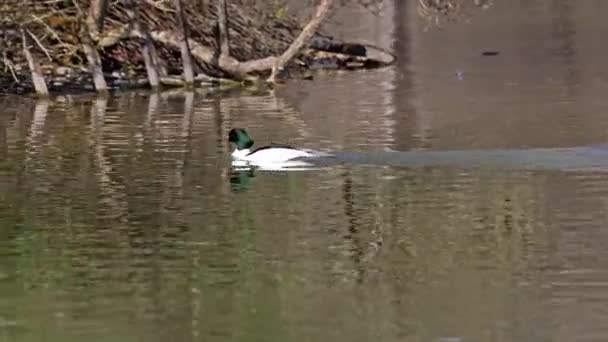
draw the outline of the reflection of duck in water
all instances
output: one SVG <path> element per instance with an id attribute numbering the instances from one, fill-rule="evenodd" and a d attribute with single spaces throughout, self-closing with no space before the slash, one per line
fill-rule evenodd
<path id="1" fill-rule="evenodd" d="M 250 149 L 254 143 L 245 130 L 238 128 L 232 128 L 229 133 L 228 140 L 236 145 L 236 148 L 232 154 L 233 166 L 238 167 L 259 167 L 265 169 L 285 169 L 311 166 L 312 164 L 306 162 L 305 159 L 324 157 L 329 156 L 328 154 L 311 150 L 297 149 L 287 145 L 273 144 L 260 147 L 252 151 Z"/>
<path id="2" fill-rule="evenodd" d="M 248 190 L 251 185 L 251 180 L 255 175 L 253 169 L 247 169 L 245 170 L 233 170 L 230 174 L 230 187 L 233 192 L 239 192 Z"/>

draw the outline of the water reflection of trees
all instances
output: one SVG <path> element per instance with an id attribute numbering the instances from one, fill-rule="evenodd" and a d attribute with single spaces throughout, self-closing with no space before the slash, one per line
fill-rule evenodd
<path id="1" fill-rule="evenodd" d="M 132 328 L 125 316 L 144 328 L 156 321 L 171 326 L 158 335 L 137 331 L 153 340 L 172 336 L 184 341 L 216 333 L 280 335 L 298 328 L 300 321 L 333 309 L 337 320 L 324 323 L 367 334 L 357 323 L 361 318 L 376 324 L 425 317 L 416 309 L 433 302 L 429 294 L 456 286 L 464 302 L 479 300 L 477 291 L 499 294 L 501 285 L 477 284 L 455 275 L 486 271 L 489 281 L 512 276 L 528 268 L 528 242 L 543 234 L 538 191 L 543 187 L 543 175 L 502 172 L 469 172 L 442 169 L 334 168 L 318 173 L 288 174 L 257 174 L 249 192 L 230 192 L 224 132 L 237 122 L 245 122 L 253 110 L 279 114 L 276 100 L 265 96 L 226 98 L 192 94 L 143 96 L 132 92 L 125 96 L 40 103 L 33 107 L 23 130 L 17 119 L 3 123 L 9 156 L 21 165 L 2 178 L 21 177 L 21 209 L 8 214 L 26 227 L 13 242 L 19 252 L 20 279 L 30 287 L 29 302 L 21 314 L 41 320 L 40 325 L 53 324 L 37 311 L 40 300 L 54 311 L 58 301 L 69 302 L 61 314 L 70 319 L 84 316 L 124 331 Z M 476 317 L 477 321 L 497 319 L 507 302 L 498 300 L 486 318 Z M 293 121 L 286 120 L 272 124 L 297 135 Z M 436 283 L 437 279 L 457 280 L 455 284 Z M 390 329 L 405 332 L 407 327 L 396 325 Z"/>

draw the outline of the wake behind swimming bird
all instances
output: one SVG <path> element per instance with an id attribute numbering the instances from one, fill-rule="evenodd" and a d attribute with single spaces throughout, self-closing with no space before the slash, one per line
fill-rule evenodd
<path id="1" fill-rule="evenodd" d="M 427 150 L 397 151 L 356 152 L 336 151 L 329 153 L 305 149 L 299 149 L 286 145 L 274 144 L 251 150 L 254 142 L 244 129 L 234 128 L 229 133 L 229 141 L 235 144 L 236 148 L 232 154 L 232 166 L 237 169 L 257 168 L 264 170 L 290 171 L 301 170 L 314 170 L 329 166 L 343 164 L 356 165 L 405 167 L 428 167 L 439 166 L 446 167 L 545 170 L 578 171 L 593 171 L 608 172 L 608 146 L 582 146 L 562 148 L 504 149 L 472 150 L 459 150 L 431 151 Z"/>
<path id="2" fill-rule="evenodd" d="M 331 154 L 307 149 L 298 149 L 288 145 L 274 144 L 264 146 L 251 150 L 254 144 L 254 140 L 249 136 L 245 129 L 239 128 L 234 128 L 229 131 L 228 141 L 235 144 L 236 147 L 232 154 L 232 166 L 236 168 L 249 168 L 254 167 L 267 170 L 305 170 L 315 167 L 314 160 L 319 158 L 332 156 Z"/>

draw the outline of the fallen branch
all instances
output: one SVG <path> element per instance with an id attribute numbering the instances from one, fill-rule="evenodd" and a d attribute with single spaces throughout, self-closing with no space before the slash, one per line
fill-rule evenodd
<path id="1" fill-rule="evenodd" d="M 270 70 L 274 64 L 276 57 L 273 56 L 244 62 L 241 62 L 230 56 L 220 56 L 217 66 L 238 79 L 248 79 L 247 74 L 254 72 L 260 72 Z M 191 54 L 200 61 L 214 66 L 214 51 L 211 49 L 193 40 L 188 40 Z M 177 49 L 180 49 L 180 37 L 176 32 L 170 31 L 150 31 L 150 37 L 155 41 Z M 137 30 L 133 30 L 129 33 L 131 37 L 143 38 L 143 33 Z"/>
<path id="2" fill-rule="evenodd" d="M 176 0 L 43 0 L 40 7 L 32 8 L 17 1 L 13 5 L 15 16 L 0 20 L 9 24 L 8 29 L 3 30 L 0 46 L 4 53 L 3 67 L 4 79 L 13 84 L 10 75 L 22 83 L 29 83 L 24 89 L 32 90 L 29 76 L 25 77 L 28 66 L 22 53 L 11 53 L 11 47 L 20 50 L 21 27 L 29 43 L 28 49 L 39 63 L 43 62 L 58 76 L 53 88 L 89 83 L 91 79 L 84 74 L 92 74 L 95 90 L 106 91 L 110 86 L 129 87 L 134 79 L 146 79 L 151 86 L 164 83 L 161 77 L 174 74 L 179 81 L 170 80 L 170 84 L 193 81 L 198 85 L 200 73 L 242 85 L 245 80 L 277 82 L 287 65 L 295 64 L 293 59 L 301 57 L 298 63 L 311 68 L 331 66 L 340 69 L 374 67 L 373 60 L 367 57 L 365 48 L 356 44 L 348 44 L 319 35 L 317 41 L 310 40 L 336 4 L 336 0 L 316 0 L 313 5 L 315 10 L 308 23 L 302 27 L 292 15 L 270 16 L 262 6 L 248 6 L 250 0 L 204 0 L 198 1 Z M 104 75 L 116 73 L 124 76 L 105 79 Z M 302 68 L 297 70 L 297 74 L 308 72 Z M 196 77 L 187 76 L 198 72 Z"/>
<path id="3" fill-rule="evenodd" d="M 246 61 L 240 61 L 231 56 L 229 46 L 228 21 L 226 0 L 219 0 L 217 5 L 219 26 L 219 39 L 218 44 L 220 51 L 218 52 L 198 42 L 188 38 L 185 24 L 183 20 L 182 10 L 179 0 L 174 0 L 176 8 L 176 18 L 178 22 L 178 31 L 166 30 L 158 30 L 145 32 L 140 29 L 130 29 L 127 24 L 108 33 L 98 41 L 98 47 L 105 48 L 119 43 L 121 39 L 128 37 L 144 38 L 148 37 L 157 42 L 181 51 L 183 60 L 184 74 L 188 83 L 188 63 L 190 55 L 205 64 L 217 67 L 227 75 L 237 80 L 252 80 L 251 73 L 255 73 L 271 71 L 268 82 L 274 82 L 277 75 L 303 48 L 316 31 L 329 12 L 333 0 L 321 0 L 316 12 L 312 19 L 304 28 L 299 35 L 280 57 L 272 56 Z"/>
<path id="4" fill-rule="evenodd" d="M 159 78 L 161 84 L 171 86 L 185 86 L 186 84 L 186 82 L 181 78 L 174 77 L 168 76 L 164 76 Z"/>
<path id="5" fill-rule="evenodd" d="M 327 15 L 332 4 L 332 0 L 321 0 L 318 6 L 315 14 L 308 24 L 304 28 L 299 35 L 282 55 L 278 58 L 276 60 L 272 68 L 271 76 L 266 81 L 270 83 L 275 83 L 276 81 L 277 74 L 283 70 L 286 64 L 290 62 L 299 52 L 304 47 L 307 42 L 316 32 L 318 28 Z"/>

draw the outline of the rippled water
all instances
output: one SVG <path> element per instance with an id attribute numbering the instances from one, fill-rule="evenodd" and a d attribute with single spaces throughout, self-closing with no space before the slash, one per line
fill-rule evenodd
<path id="1" fill-rule="evenodd" d="M 608 152 L 608 108 L 606 71 L 603 60 L 588 54 L 594 30 L 607 24 L 594 16 L 599 8 L 556 1 L 514 1 L 511 8 L 501 3 L 469 24 L 426 33 L 414 25 L 412 7 L 394 6 L 393 41 L 401 61 L 393 68 L 364 72 L 318 74 L 315 81 L 295 81 L 273 92 L 130 92 L 105 98 L 63 96 L 48 102 L 10 97 L 0 98 L 0 341 L 203 341 L 605 341 L 608 337 Z M 226 134 L 234 126 L 247 127 L 257 143 L 280 142 L 337 152 L 341 159 L 318 170 L 295 172 L 231 172 Z M 478 56 L 490 40 L 501 53 L 489 60 Z M 496 29 L 497 41 L 485 29 L 510 17 L 510 24 Z M 447 41 L 455 42 L 451 56 L 437 51 Z M 515 35 L 526 27 L 535 34 Z M 535 70 L 531 61 L 544 60 Z"/>

